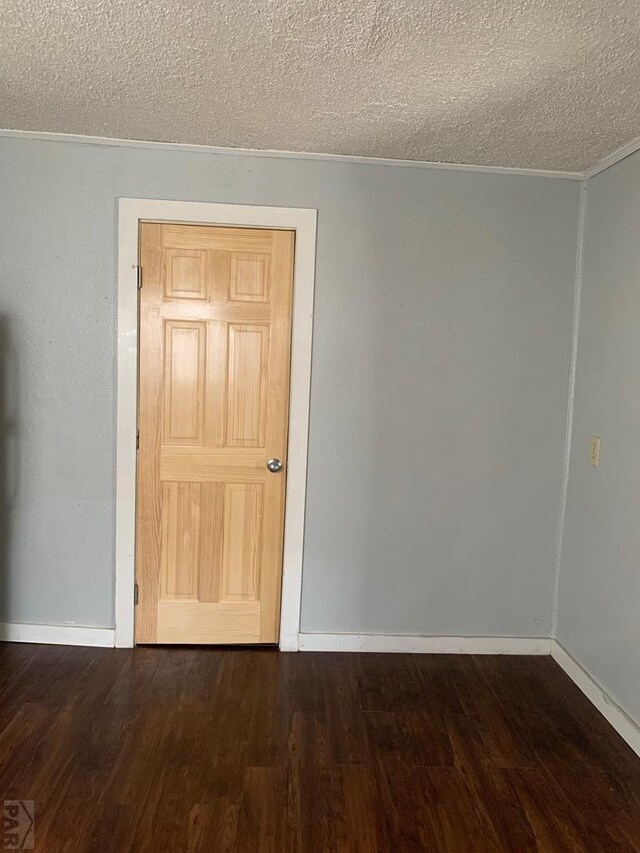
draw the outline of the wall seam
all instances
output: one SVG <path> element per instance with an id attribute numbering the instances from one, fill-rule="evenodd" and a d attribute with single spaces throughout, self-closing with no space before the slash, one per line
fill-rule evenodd
<path id="1" fill-rule="evenodd" d="M 559 586 L 564 539 L 565 523 L 572 445 L 577 362 L 584 261 L 586 220 L 588 196 L 588 180 L 581 183 L 580 192 L 574 284 L 574 297 L 571 350 L 567 394 L 567 401 L 563 463 L 560 497 L 556 534 L 556 548 L 554 568 L 554 587 L 553 592 L 550 635 L 553 640 L 557 638 L 559 610 Z"/>

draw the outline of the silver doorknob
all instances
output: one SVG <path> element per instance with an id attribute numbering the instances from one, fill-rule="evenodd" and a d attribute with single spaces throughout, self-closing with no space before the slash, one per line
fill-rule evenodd
<path id="1" fill-rule="evenodd" d="M 267 461 L 267 467 L 270 472 L 276 473 L 282 470 L 283 464 L 280 459 L 274 458 Z"/>

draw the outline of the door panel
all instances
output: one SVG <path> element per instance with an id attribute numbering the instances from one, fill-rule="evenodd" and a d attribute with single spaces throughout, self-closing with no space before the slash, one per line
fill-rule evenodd
<path id="1" fill-rule="evenodd" d="M 163 444 L 203 445 L 203 415 L 205 395 L 205 361 L 206 331 L 204 323 L 166 321 L 165 326 L 164 412 L 164 425 Z"/>
<path id="2" fill-rule="evenodd" d="M 136 640 L 140 643 L 272 643 L 278 640 L 286 471 L 293 253 L 293 232 L 145 223 L 140 228 L 140 259 L 143 283 L 140 307 L 139 427 L 136 577 L 140 590 L 136 614 Z M 283 460 L 282 472 L 269 473 L 265 463 L 273 457 Z"/>
<path id="3" fill-rule="evenodd" d="M 228 342 L 229 362 L 228 387 L 227 446 L 244 447 L 263 447 L 265 440 L 266 375 L 268 367 L 268 357 L 269 345 L 267 325 L 256 326 L 229 324 L 229 338 Z"/>

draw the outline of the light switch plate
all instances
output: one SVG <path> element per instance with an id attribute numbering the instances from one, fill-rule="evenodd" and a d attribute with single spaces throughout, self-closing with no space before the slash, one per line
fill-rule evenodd
<path id="1" fill-rule="evenodd" d="M 600 437 L 593 435 L 590 437 L 589 460 L 589 464 L 596 468 L 599 467 L 600 443 Z"/>

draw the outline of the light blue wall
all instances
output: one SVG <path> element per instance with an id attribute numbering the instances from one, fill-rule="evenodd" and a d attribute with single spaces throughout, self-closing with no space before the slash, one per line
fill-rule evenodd
<path id="1" fill-rule="evenodd" d="M 626 711 L 640 723 L 640 154 L 635 154 L 589 181 L 571 462 L 559 596 L 559 640 Z M 597 470 L 588 464 L 589 436 L 601 436 L 600 466 Z"/>
<path id="2" fill-rule="evenodd" d="M 117 198 L 124 196 L 312 207 L 319 210 L 315 322 L 302 621 L 305 630 L 463 635 L 549 635 L 555 540 L 563 448 L 579 186 L 575 182 L 475 173 L 7 139 L 0 139 L 0 307 L 4 369 L 3 458 L 5 504 L 5 561 L 2 570 L 2 621 L 113 625 L 116 276 Z"/>

